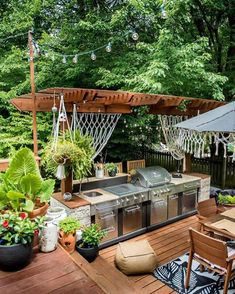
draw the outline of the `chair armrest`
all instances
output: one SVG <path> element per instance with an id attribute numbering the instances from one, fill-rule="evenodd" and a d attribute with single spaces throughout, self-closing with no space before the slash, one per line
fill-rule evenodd
<path id="1" fill-rule="evenodd" d="M 199 214 L 198 214 L 196 215 L 199 220 L 205 220 L 207 218 Z"/>
<path id="2" fill-rule="evenodd" d="M 227 210 L 223 207 L 217 207 L 217 211 L 218 213 L 222 213 L 223 212 Z"/>
<path id="3" fill-rule="evenodd" d="M 234 254 L 227 258 L 226 261 L 229 262 L 235 260 L 235 252 Z"/>

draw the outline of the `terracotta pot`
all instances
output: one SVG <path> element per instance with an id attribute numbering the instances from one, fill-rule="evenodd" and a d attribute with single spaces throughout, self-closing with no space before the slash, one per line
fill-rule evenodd
<path id="1" fill-rule="evenodd" d="M 46 213 L 49 206 L 49 204 L 48 203 L 44 203 L 44 205 L 36 209 L 35 209 L 31 212 L 29 214 L 30 219 L 33 219 L 37 217 L 38 216 L 44 216 Z"/>
<path id="2" fill-rule="evenodd" d="M 59 234 L 59 241 L 60 243 L 67 252 L 71 254 L 72 253 L 73 253 L 75 249 L 76 239 L 76 232 L 72 233 L 66 234 L 62 231 L 60 229 Z"/>

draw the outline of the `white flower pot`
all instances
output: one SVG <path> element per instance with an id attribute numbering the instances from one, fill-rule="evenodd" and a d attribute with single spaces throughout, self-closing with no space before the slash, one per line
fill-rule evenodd
<path id="1" fill-rule="evenodd" d="M 39 243 L 40 249 L 43 252 L 49 252 L 54 251 L 57 247 L 58 233 L 58 229 L 56 224 L 54 224 L 53 220 L 54 219 L 50 217 L 46 217 L 45 220 L 45 225 L 42 229 Z"/>
<path id="2" fill-rule="evenodd" d="M 95 174 L 96 174 L 96 178 L 100 179 L 104 177 L 104 169 L 96 169 Z"/>

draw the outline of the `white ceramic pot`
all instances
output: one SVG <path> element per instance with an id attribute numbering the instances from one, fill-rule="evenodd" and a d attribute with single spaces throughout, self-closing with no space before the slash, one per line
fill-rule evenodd
<path id="1" fill-rule="evenodd" d="M 39 246 L 41 251 L 44 252 L 50 252 L 56 249 L 57 248 L 58 234 L 58 229 L 56 224 L 54 224 L 53 219 L 53 218 L 45 216 L 45 224 L 41 231 L 41 234 L 39 242 Z"/>
<path id="2" fill-rule="evenodd" d="M 95 170 L 96 176 L 96 178 L 100 179 L 104 177 L 104 169 L 97 169 Z"/>
<path id="3" fill-rule="evenodd" d="M 65 219 L 63 218 L 67 217 L 67 214 L 64 208 L 59 206 L 55 206 L 57 207 L 52 207 L 48 208 L 46 217 L 47 216 L 52 218 L 55 225 L 56 224 L 58 226 L 60 220 Z"/>

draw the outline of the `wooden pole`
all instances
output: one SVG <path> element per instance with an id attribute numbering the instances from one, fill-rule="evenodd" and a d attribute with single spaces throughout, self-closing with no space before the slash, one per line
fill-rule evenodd
<path id="1" fill-rule="evenodd" d="M 32 113 L 33 121 L 33 139 L 34 153 L 37 157 L 38 153 L 37 134 L 37 126 L 36 111 L 37 113 L 36 104 L 35 86 L 34 69 L 34 57 L 33 42 L 32 31 L 29 31 L 28 34 L 29 55 L 30 59 L 30 77 L 31 89 L 31 93 L 33 101 Z"/>

